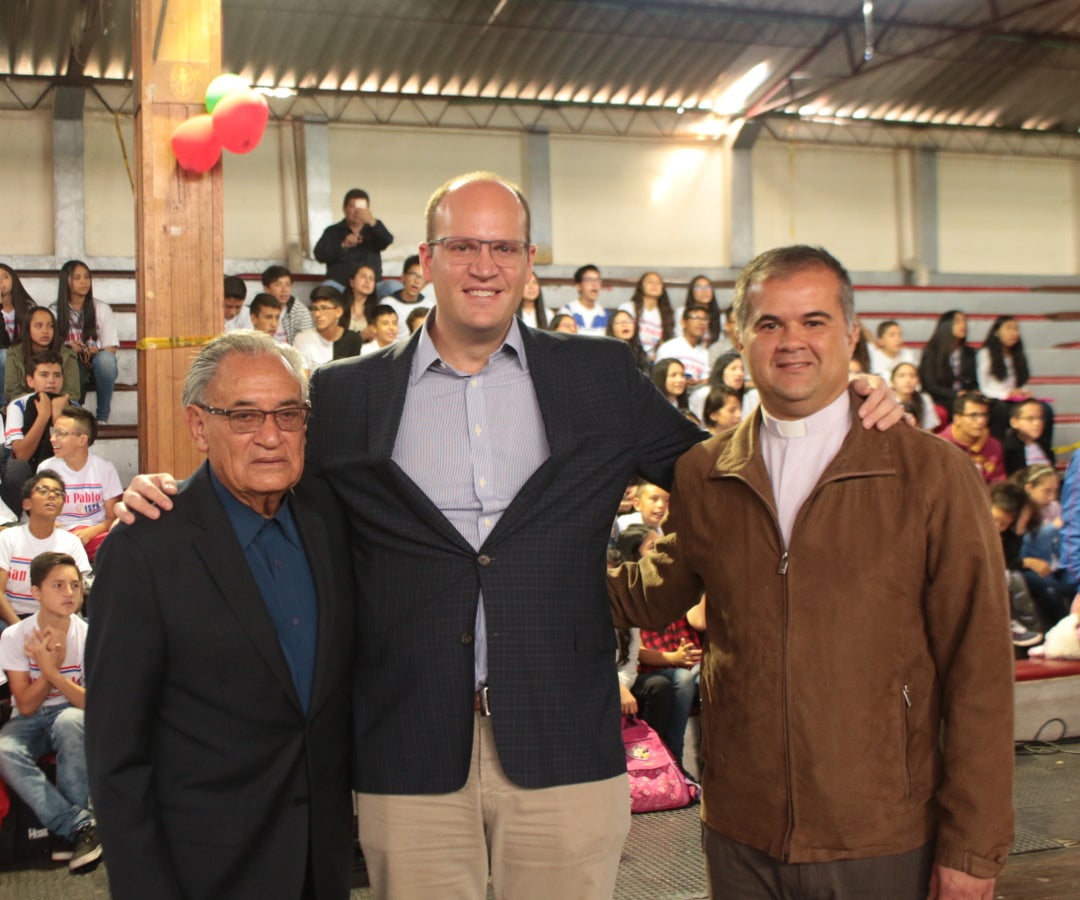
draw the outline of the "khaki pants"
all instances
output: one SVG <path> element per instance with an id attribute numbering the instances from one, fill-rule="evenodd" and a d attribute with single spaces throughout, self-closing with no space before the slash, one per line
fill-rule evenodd
<path id="1" fill-rule="evenodd" d="M 629 789 L 626 775 L 601 781 L 541 789 L 524 789 L 506 779 L 496 753 L 490 719 L 476 715 L 471 768 L 466 786 L 456 793 L 437 795 L 394 795 L 358 794 L 360 838 L 374 894 L 381 900 L 485 900 L 489 871 L 497 900 L 608 900 L 612 897 L 622 847 L 631 823 Z"/>

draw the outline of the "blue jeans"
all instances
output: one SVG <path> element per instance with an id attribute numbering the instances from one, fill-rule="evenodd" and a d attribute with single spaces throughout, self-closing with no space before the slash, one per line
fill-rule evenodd
<path id="1" fill-rule="evenodd" d="M 118 364 L 116 354 L 102 349 L 92 357 L 90 367 L 85 366 L 79 361 L 83 397 L 79 401 L 84 402 L 92 371 L 97 401 L 96 417 L 99 422 L 105 422 L 109 419 L 114 388 L 118 375 Z"/>
<path id="2" fill-rule="evenodd" d="M 689 668 L 666 668 L 653 673 L 667 678 L 674 688 L 674 699 L 668 731 L 664 738 L 677 763 L 682 766 L 684 746 L 684 737 L 692 706 L 698 695 L 700 665 Z"/>
<path id="3" fill-rule="evenodd" d="M 33 811 L 50 832 L 72 842 L 79 829 L 92 821 L 89 805 L 87 767 L 84 743 L 84 711 L 64 704 L 40 708 L 30 716 L 15 715 L 0 730 L 0 775 L 6 783 Z M 56 785 L 51 784 L 37 764 L 39 757 L 54 751 L 57 757 Z"/>

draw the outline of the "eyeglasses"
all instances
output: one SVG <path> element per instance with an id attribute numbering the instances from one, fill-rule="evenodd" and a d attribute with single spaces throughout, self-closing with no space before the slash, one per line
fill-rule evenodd
<path id="1" fill-rule="evenodd" d="M 285 432 L 296 432 L 303 428 L 307 422 L 311 412 L 310 407 L 306 406 L 286 407 L 270 411 L 249 408 L 233 409 L 222 409 L 203 404 L 194 404 L 210 414 L 227 418 L 232 432 L 239 434 L 248 434 L 260 431 L 267 417 L 272 416 L 278 429 Z"/>
<path id="2" fill-rule="evenodd" d="M 403 274 L 402 279 L 408 279 L 412 278 L 417 279 L 423 279 L 423 274 L 419 271 L 411 271 Z"/>
<path id="3" fill-rule="evenodd" d="M 694 321 L 707 321 L 708 317 L 705 315 L 692 315 L 685 317 L 689 320 Z"/>
<path id="4" fill-rule="evenodd" d="M 315 304 L 317 305 L 312 305 L 310 309 L 312 313 L 323 312 L 340 311 L 340 307 L 330 304 Z"/>
<path id="5" fill-rule="evenodd" d="M 54 427 L 51 427 L 49 431 L 51 437 L 63 439 L 72 436 L 78 436 L 80 432 L 69 431 Z"/>
<path id="6" fill-rule="evenodd" d="M 469 263 L 478 256 L 483 246 L 487 246 L 494 262 L 501 266 L 510 266 L 523 263 L 527 256 L 529 244 L 523 241 L 511 240 L 484 240 L 460 237 L 446 237 L 426 242 L 429 246 L 442 246 L 452 263 Z"/>
<path id="7" fill-rule="evenodd" d="M 52 488 L 39 484 L 33 488 L 33 493 L 43 497 L 61 499 L 65 498 L 65 490 L 58 488 Z"/>

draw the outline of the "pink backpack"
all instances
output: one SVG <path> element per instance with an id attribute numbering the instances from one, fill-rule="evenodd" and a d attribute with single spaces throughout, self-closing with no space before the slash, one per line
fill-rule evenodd
<path id="1" fill-rule="evenodd" d="M 622 734 L 625 748 L 631 795 L 631 811 L 637 813 L 685 808 L 697 798 L 697 789 L 689 784 L 673 759 L 669 750 L 658 735 L 648 724 L 634 716 L 623 717 Z"/>

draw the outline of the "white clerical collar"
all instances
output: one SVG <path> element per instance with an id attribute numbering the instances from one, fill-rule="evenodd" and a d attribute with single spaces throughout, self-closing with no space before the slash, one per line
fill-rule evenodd
<path id="1" fill-rule="evenodd" d="M 762 405 L 763 426 L 770 435 L 786 439 L 797 438 L 832 432 L 840 426 L 845 434 L 850 423 L 850 395 L 846 389 L 836 399 L 822 409 L 802 419 L 779 419 L 772 416 Z"/>

